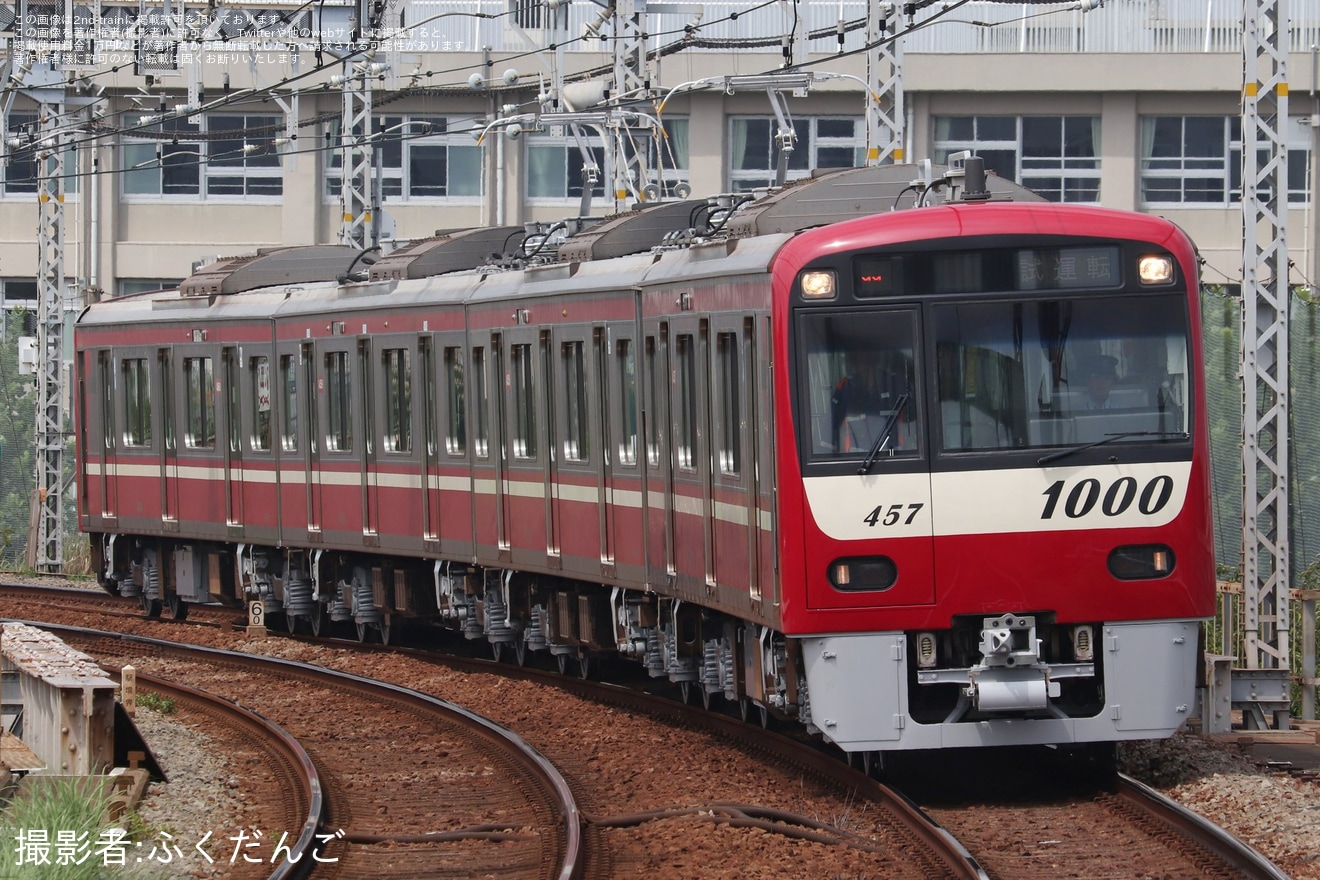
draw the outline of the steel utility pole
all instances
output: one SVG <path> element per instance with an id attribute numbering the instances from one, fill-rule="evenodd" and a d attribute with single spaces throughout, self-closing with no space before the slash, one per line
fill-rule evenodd
<path id="1" fill-rule="evenodd" d="M 1244 519 L 1243 524 L 1244 654 L 1245 670 L 1233 670 L 1233 705 L 1242 709 L 1248 726 L 1268 727 L 1267 712 L 1274 715 L 1276 726 L 1286 728 L 1289 711 L 1290 634 L 1288 470 L 1289 388 L 1288 359 L 1289 265 L 1287 243 L 1288 189 L 1286 127 L 1288 123 L 1286 61 L 1289 48 L 1288 0 L 1249 0 L 1244 5 L 1243 47 L 1242 164 L 1243 257 L 1242 334 Z M 1304 671 L 1304 682 L 1314 698 L 1314 669 Z"/>
<path id="2" fill-rule="evenodd" d="M 38 262 L 36 277 L 38 287 L 36 437 L 36 482 L 37 528 L 35 554 L 28 553 L 37 571 L 56 573 L 63 567 L 62 491 L 65 417 L 63 399 L 64 211 L 63 113 L 65 105 L 63 89 L 40 90 L 39 129 L 36 157 L 39 215 L 37 236 Z"/>
<path id="3" fill-rule="evenodd" d="M 902 39 L 898 34 L 897 9 L 895 3 L 872 0 L 868 5 L 866 40 L 870 48 L 866 51 L 868 98 L 866 109 L 867 141 L 867 165 L 900 164 L 906 159 L 903 144 L 905 118 L 903 76 L 903 56 Z"/>

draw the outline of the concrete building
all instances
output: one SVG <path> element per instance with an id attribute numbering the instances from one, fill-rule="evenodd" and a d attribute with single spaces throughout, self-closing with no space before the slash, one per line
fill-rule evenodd
<path id="1" fill-rule="evenodd" d="M 200 260 L 273 246 L 335 242 L 341 226 L 339 129 L 342 103 L 332 42 L 348 28 L 349 8 L 327 0 L 318 5 L 225 5 L 215 40 L 164 39 L 160 58 L 145 54 L 153 12 L 101 5 L 99 37 L 78 63 L 68 95 L 101 95 L 95 119 L 78 122 L 67 151 L 66 266 L 73 302 L 88 285 L 112 295 L 178 282 Z M 982 3 L 926 8 L 915 20 L 929 23 L 904 37 L 905 156 L 942 161 L 950 152 L 972 149 L 993 169 L 1054 199 L 1159 213 L 1181 224 L 1202 248 L 1207 283 L 1237 284 L 1241 275 L 1240 141 L 1241 6 L 1221 0 L 1111 0 L 1103 7 Z M 492 131 L 478 143 L 474 135 L 501 114 L 531 111 L 560 63 L 567 77 L 611 67 L 609 44 L 590 37 L 601 8 L 584 0 L 571 6 L 570 38 L 550 50 L 551 34 L 537 27 L 542 6 L 509 0 L 409 0 L 402 5 L 403 36 L 383 44 L 375 60 L 389 65 L 373 82 L 384 208 L 395 239 L 415 239 L 441 229 L 576 216 L 584 184 L 581 153 L 569 132 L 552 125 L 514 140 Z M 661 114 L 650 100 L 637 106 L 661 121 L 668 136 L 637 135 L 630 146 L 664 167 L 663 181 L 690 185 L 694 196 L 749 190 L 774 181 L 774 113 L 764 90 L 682 87 L 703 78 L 774 71 L 784 62 L 785 3 L 670 3 L 649 18 L 652 47 L 667 47 L 651 85 L 666 100 Z M 806 4 L 810 71 L 843 74 L 786 99 L 799 138 L 788 164 L 790 178 L 820 168 L 863 163 L 866 144 L 863 29 L 836 36 L 837 22 L 865 19 L 865 4 L 845 0 Z M 1320 0 L 1292 4 L 1289 236 L 1296 285 L 1315 277 L 1317 234 L 1310 159 L 1317 115 L 1315 45 L 1320 42 Z M 8 146 L 0 191 L 0 293 L 9 307 L 36 299 L 36 162 L 30 149 Z M 271 91 L 163 124 L 151 118 L 188 102 L 190 77 L 206 104 L 268 85 Z M 19 94 L 9 114 L 6 137 L 25 144 L 36 106 Z M 285 15 L 298 38 L 283 44 L 244 35 Z M 17 64 L 40 32 L 14 28 L 9 47 Z M 603 175 L 591 213 L 613 212 Z M 197 7 L 193 21 L 207 25 L 207 7 Z M 503 71 L 517 71 L 517 84 L 504 85 Z M 493 84 L 471 87 L 474 73 Z"/>

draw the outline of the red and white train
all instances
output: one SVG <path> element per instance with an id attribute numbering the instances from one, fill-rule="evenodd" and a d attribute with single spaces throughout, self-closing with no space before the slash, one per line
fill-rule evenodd
<path id="1" fill-rule="evenodd" d="M 290 622 L 353 621 L 360 636 L 386 639 L 404 617 L 440 622 L 519 658 L 543 650 L 583 672 L 600 652 L 618 652 L 707 699 L 719 694 L 749 711 L 794 718 L 848 752 L 1023 744 L 1080 744 L 1168 736 L 1191 714 L 1200 627 L 1215 606 L 1196 252 L 1176 226 L 1152 216 L 1043 202 L 999 179 L 987 193 L 972 159 L 966 174 L 916 182 L 913 166 L 840 171 L 757 198 L 662 204 L 578 230 L 484 229 L 436 236 L 366 265 L 360 252 L 334 246 L 293 249 L 219 262 L 172 289 L 91 304 L 76 323 L 80 519 L 106 588 L 182 616 L 188 602 L 261 600 Z"/>

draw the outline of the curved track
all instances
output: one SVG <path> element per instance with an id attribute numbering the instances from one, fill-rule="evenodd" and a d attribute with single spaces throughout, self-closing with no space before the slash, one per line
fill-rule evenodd
<path id="1" fill-rule="evenodd" d="M 319 770 L 326 795 L 321 831 L 333 834 L 322 852 L 327 861 L 313 866 L 317 877 L 396 876 L 462 849 L 462 862 L 480 877 L 491 871 L 503 877 L 570 878 L 578 876 L 582 844 L 580 810 L 559 771 L 516 735 L 449 702 L 395 685 L 279 659 L 78 628 L 40 624 L 100 660 L 111 656 L 145 670 L 166 662 L 173 677 L 184 675 L 201 690 L 238 702 L 256 705 L 296 736 Z"/>

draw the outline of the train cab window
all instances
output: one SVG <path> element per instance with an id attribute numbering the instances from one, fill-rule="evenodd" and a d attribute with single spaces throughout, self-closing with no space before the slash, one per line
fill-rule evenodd
<path id="1" fill-rule="evenodd" d="M 125 447 L 148 447 L 152 443 L 150 378 L 147 367 L 148 361 L 144 358 L 125 359 L 121 362 L 124 384 L 125 422 L 123 439 Z"/>
<path id="2" fill-rule="evenodd" d="M 811 457 L 818 461 L 875 457 L 878 462 L 888 457 L 909 458 L 918 455 L 921 424 L 915 355 L 916 319 L 912 310 L 828 312 L 814 310 L 799 317 L 799 340 L 805 363 L 805 394 L 803 398 Z"/>
<path id="3" fill-rule="evenodd" d="M 565 434 L 563 444 L 565 461 L 584 462 L 589 460 L 589 441 L 585 370 L 583 341 L 564 342 L 562 352 L 565 398 Z"/>
<path id="4" fill-rule="evenodd" d="M 717 333 L 716 343 L 719 432 L 718 437 L 718 462 L 721 473 L 737 476 L 741 469 L 741 412 L 739 363 L 737 334 L 732 332 Z"/>
<path id="5" fill-rule="evenodd" d="M 510 359 L 512 375 L 513 441 L 513 457 L 521 459 L 533 459 L 537 457 L 536 434 L 536 392 L 534 378 L 534 361 L 530 345 L 526 344 L 510 345 Z"/>
<path id="6" fill-rule="evenodd" d="M 352 407 L 350 366 L 347 352 L 328 352 L 325 356 L 325 381 L 327 414 L 326 447 L 328 451 L 341 452 L 352 451 Z"/>
<path id="7" fill-rule="evenodd" d="M 212 357 L 186 357 L 184 361 L 185 391 L 185 444 L 188 448 L 201 449 L 213 449 L 215 445 L 215 402 Z"/>
<path id="8" fill-rule="evenodd" d="M 385 408 L 384 447 L 386 451 L 397 453 L 411 452 L 411 416 L 412 380 L 410 351 L 406 349 L 384 349 L 382 353 L 382 365 L 385 390 Z"/>
<path id="9" fill-rule="evenodd" d="M 934 311 L 942 449 L 947 452 L 1068 446 L 1099 441 L 1122 443 L 1181 438 L 1191 428 L 1186 397 L 1189 381 L 1185 304 L 1179 294 L 1089 297 L 1069 300 L 1005 301 L 938 305 Z"/>
<path id="10" fill-rule="evenodd" d="M 280 359 L 281 423 L 281 446 L 284 451 L 296 451 L 298 446 L 297 431 L 298 393 L 297 358 L 293 355 L 282 355 Z"/>
<path id="11" fill-rule="evenodd" d="M 450 455 L 464 455 L 466 451 L 466 394 L 464 368 L 463 349 L 457 346 L 444 348 L 444 358 L 448 407 L 447 414 L 446 449 Z"/>
<path id="12" fill-rule="evenodd" d="M 637 416 L 637 384 L 634 345 L 632 340 L 622 339 L 617 342 L 616 348 L 619 373 L 619 385 L 621 392 L 621 435 L 619 445 L 619 460 L 621 464 L 632 465 L 636 464 L 638 431 Z"/>
<path id="13" fill-rule="evenodd" d="M 487 379 L 484 347 L 474 347 L 472 351 L 472 394 L 471 398 L 474 451 L 479 458 L 486 458 L 489 453 L 488 439 L 489 435 L 489 388 Z"/>
<path id="14" fill-rule="evenodd" d="M 249 358 L 249 378 L 252 393 L 251 398 L 253 402 L 251 448 L 255 451 L 268 451 L 271 447 L 271 419 L 272 403 L 269 360 L 265 355 Z"/>

